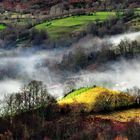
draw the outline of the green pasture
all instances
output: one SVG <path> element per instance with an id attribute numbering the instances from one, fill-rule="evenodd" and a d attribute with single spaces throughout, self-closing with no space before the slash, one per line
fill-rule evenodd
<path id="1" fill-rule="evenodd" d="M 95 13 L 94 13 L 90 15 L 85 15 L 75 16 L 67 17 L 62 19 L 58 19 L 50 21 L 48 21 L 38 25 L 36 25 L 36 29 L 43 30 L 41 29 L 46 30 L 47 30 L 48 33 L 51 38 L 56 38 L 64 36 L 70 33 L 77 32 L 78 32 L 84 29 L 88 23 L 96 21 L 96 20 L 103 21 L 115 15 L 115 12 L 97 12 Z"/>

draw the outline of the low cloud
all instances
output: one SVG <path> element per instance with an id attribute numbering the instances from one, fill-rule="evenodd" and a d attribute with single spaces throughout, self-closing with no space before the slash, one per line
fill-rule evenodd
<path id="1" fill-rule="evenodd" d="M 75 52 L 75 49 L 80 47 L 86 51 L 97 51 L 102 48 L 105 43 L 110 44 L 115 43 L 115 45 L 125 38 L 136 40 L 140 34 L 140 32 L 136 33 L 124 34 L 119 36 L 107 37 L 103 39 L 90 36 L 88 36 L 78 42 L 74 44 L 69 48 L 63 48 L 48 50 L 28 51 L 28 49 L 25 51 L 21 49 L 9 50 L 11 51 L 1 50 L 0 53 L 0 98 L 5 94 L 16 92 L 18 92 L 23 86 L 25 84 L 32 80 L 37 80 L 42 81 L 46 84 L 48 89 L 50 93 L 60 98 L 63 94 L 64 84 L 66 80 L 72 79 L 76 79 L 76 88 L 84 86 L 89 86 L 96 85 L 108 87 L 113 89 L 122 90 L 136 86 L 140 88 L 140 66 L 139 59 L 135 60 L 121 60 L 113 64 L 109 62 L 106 70 L 101 72 L 97 71 L 91 71 L 83 70 L 79 73 L 70 73 L 72 72 L 65 73 L 63 69 L 61 70 L 55 69 L 56 65 L 60 64 L 63 57 L 63 55 L 71 51 Z"/>
<path id="2" fill-rule="evenodd" d="M 77 77 L 77 78 L 79 77 L 80 79 L 78 83 L 77 81 L 77 87 L 87 86 L 91 86 L 96 85 L 103 86 L 105 87 L 114 89 L 123 91 L 127 89 L 132 88 L 135 86 L 138 86 L 136 87 L 140 88 L 140 65 L 139 61 L 140 59 L 135 59 L 131 60 L 120 60 L 120 61 L 113 64 L 109 64 L 108 68 L 109 69 L 101 72 L 95 71 L 94 72 L 88 71 L 82 71 Z"/>

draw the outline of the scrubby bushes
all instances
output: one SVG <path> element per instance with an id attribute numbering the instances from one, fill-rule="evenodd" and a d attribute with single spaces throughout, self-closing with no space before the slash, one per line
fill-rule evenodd
<path id="1" fill-rule="evenodd" d="M 125 135 L 128 136 L 128 139 L 132 140 L 136 139 L 134 140 L 139 140 L 140 139 L 140 135 L 139 130 L 140 132 L 140 127 L 139 123 L 134 120 L 131 120 L 128 124 L 128 126 L 126 130 Z"/>
<path id="2" fill-rule="evenodd" d="M 94 36 L 98 36 L 102 37 L 106 35 L 112 35 L 119 34 L 127 30 L 128 29 L 127 25 L 126 25 L 124 20 L 121 18 L 119 19 L 115 17 L 111 18 L 103 22 L 98 22 L 98 21 L 95 23 L 90 23 L 87 27 L 87 33 L 93 34 Z"/>
<path id="3" fill-rule="evenodd" d="M 34 45 L 40 45 L 44 42 L 43 41 L 48 39 L 48 36 L 46 31 L 45 30 L 41 30 L 33 29 L 30 31 L 30 37 L 31 41 L 33 44 Z"/>
<path id="4" fill-rule="evenodd" d="M 16 26 L 18 27 L 8 27 L 4 30 L 0 32 L 0 40 L 3 41 L 4 47 L 6 48 L 10 48 L 18 46 L 19 43 L 22 43 L 24 47 L 25 45 L 26 47 L 26 43 L 23 41 L 27 41 L 28 43 L 28 47 L 36 45 L 40 45 L 45 44 L 45 40 L 46 42 L 49 38 L 47 32 L 48 31 L 42 30 L 37 30 L 33 28 L 34 29 L 29 30 L 29 28 L 23 26 L 21 27 Z"/>
<path id="5" fill-rule="evenodd" d="M 122 12 L 123 11 L 116 12 L 116 17 L 112 17 L 102 22 L 98 21 L 98 20 L 94 23 L 89 23 L 87 27 L 87 34 L 93 34 L 94 36 L 98 36 L 103 37 L 107 35 L 111 35 L 120 34 L 127 31 L 127 30 L 132 29 L 130 28 L 132 27 L 127 24 L 126 23 L 137 17 L 138 17 L 138 16 L 133 9 L 127 9 L 129 10 L 125 10 Z"/>
<path id="6" fill-rule="evenodd" d="M 132 94 L 130 95 L 136 96 L 136 103 L 139 107 L 140 105 L 140 89 L 138 87 L 134 87 L 130 89 L 127 89 L 126 92 L 128 94 Z"/>
<path id="7" fill-rule="evenodd" d="M 112 94 L 105 92 L 107 93 L 103 93 L 99 95 L 96 99 L 96 101 L 94 105 L 92 106 L 94 106 L 93 109 L 94 112 L 109 111 L 117 109 L 127 108 L 133 106 L 131 105 L 135 105 L 136 99 L 137 98 L 123 93 L 117 94 Z"/>

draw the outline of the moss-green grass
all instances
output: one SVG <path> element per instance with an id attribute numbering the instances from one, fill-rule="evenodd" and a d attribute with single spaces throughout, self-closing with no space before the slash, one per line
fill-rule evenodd
<path id="1" fill-rule="evenodd" d="M 40 29 L 47 30 L 48 33 L 51 38 L 55 38 L 65 36 L 70 33 L 77 32 L 83 30 L 88 23 L 93 22 L 97 20 L 103 21 L 115 15 L 115 12 L 96 12 L 91 15 L 87 15 L 75 16 L 67 17 L 62 19 L 58 19 L 50 21 L 45 22 L 36 26 L 35 25 L 36 29 L 42 30 Z"/>
<path id="2" fill-rule="evenodd" d="M 0 25 L 0 30 L 3 30 L 7 27 L 5 25 L 1 24 Z"/>
<path id="3" fill-rule="evenodd" d="M 89 87 L 84 87 L 86 88 L 81 88 L 72 92 L 73 93 L 68 94 L 65 98 L 66 99 L 72 98 L 83 93 L 84 92 L 88 91 L 88 90 L 92 88 Z"/>

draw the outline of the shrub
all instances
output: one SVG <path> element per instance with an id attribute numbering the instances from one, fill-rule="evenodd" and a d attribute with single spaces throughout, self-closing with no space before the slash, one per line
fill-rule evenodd
<path id="1" fill-rule="evenodd" d="M 140 132 L 139 134 L 140 130 L 140 126 L 139 123 L 134 120 L 133 120 L 128 123 L 128 127 L 127 128 L 129 129 L 126 130 L 126 134 L 128 137 L 128 139 L 133 140 L 139 140 L 140 138 Z"/>
<path id="2" fill-rule="evenodd" d="M 131 106 L 134 105 L 136 100 L 135 97 L 122 93 L 118 94 L 113 94 L 105 92 L 103 93 L 102 93 L 98 96 L 97 96 L 95 104 L 92 106 L 94 106 L 93 109 L 94 112 L 106 111 L 110 111 L 116 109 L 126 108 Z"/>

